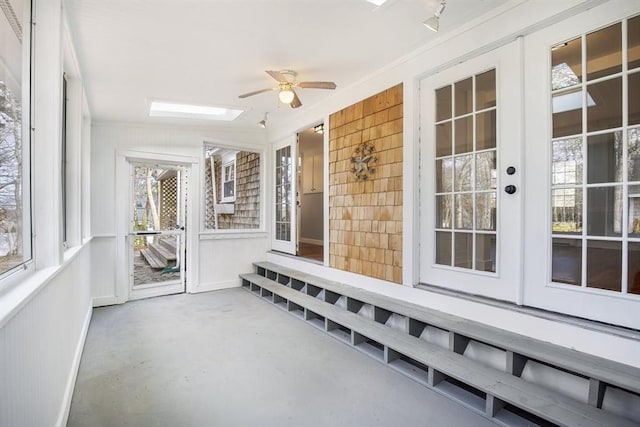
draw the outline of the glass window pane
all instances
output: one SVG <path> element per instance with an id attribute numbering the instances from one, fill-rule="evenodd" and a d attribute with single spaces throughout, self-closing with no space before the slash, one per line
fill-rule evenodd
<path id="1" fill-rule="evenodd" d="M 622 187 L 618 186 L 612 187 L 587 188 L 587 234 L 591 236 L 619 236 L 622 231 L 622 208 L 623 204 L 622 197 Z"/>
<path id="2" fill-rule="evenodd" d="M 454 233 L 454 243 L 455 247 L 454 256 L 454 266 L 462 268 L 467 268 L 469 269 L 473 267 L 472 263 L 473 261 L 473 234 L 469 233 Z"/>
<path id="3" fill-rule="evenodd" d="M 451 122 L 447 122 L 437 125 L 436 126 L 436 157 L 446 156 L 452 154 L 452 126 Z"/>
<path id="4" fill-rule="evenodd" d="M 436 90 L 436 121 L 438 122 L 443 120 L 450 119 L 452 115 L 452 88 L 450 85 Z"/>
<path id="5" fill-rule="evenodd" d="M 640 242 L 629 242 L 628 249 L 628 293 L 640 294 Z"/>
<path id="6" fill-rule="evenodd" d="M 496 234 L 476 234 L 476 264 L 475 269 L 481 271 L 492 272 L 496 271 Z"/>
<path id="7" fill-rule="evenodd" d="M 476 190 L 480 191 L 493 189 L 496 188 L 496 153 L 494 150 L 489 152 L 483 152 L 476 155 Z"/>
<path id="8" fill-rule="evenodd" d="M 572 138 L 552 141 L 552 185 L 578 184 L 582 183 L 583 165 L 582 142 L 582 138 Z"/>
<path id="9" fill-rule="evenodd" d="M 476 115 L 476 150 L 482 150 L 496 147 L 496 137 L 497 133 L 496 128 L 496 113 L 495 109 L 490 111 L 484 112 Z"/>
<path id="10" fill-rule="evenodd" d="M 455 194 L 455 228 L 458 229 L 469 230 L 473 229 L 473 196 L 470 194 Z"/>
<path id="11" fill-rule="evenodd" d="M 587 279 L 586 281 L 587 287 L 604 289 L 616 291 L 621 291 L 622 253 L 622 246 L 621 242 L 587 240 Z"/>
<path id="12" fill-rule="evenodd" d="M 604 81 L 587 86 L 588 97 L 587 122 L 587 127 L 589 132 L 619 127 L 622 125 L 622 79 L 620 77 L 613 79 Z"/>
<path id="13" fill-rule="evenodd" d="M 496 71 L 493 69 L 476 76 L 476 110 L 480 110 L 497 106 L 496 105 Z"/>
<path id="14" fill-rule="evenodd" d="M 29 75 L 29 65 L 25 58 L 29 58 L 27 45 L 22 44 L 24 39 L 17 36 L 9 22 L 26 23 L 24 2 L 4 2 L 0 14 L 0 31 L 2 35 L 0 43 L 0 172 L 0 223 L 3 227 L 0 233 L 0 273 L 13 269 L 31 258 L 30 229 L 29 187 L 28 183 L 29 171 L 29 141 L 28 134 L 23 135 L 23 128 L 29 127 L 23 123 L 24 102 L 29 95 L 29 80 L 22 77 Z M 23 31 L 30 31 L 27 26 Z"/>
<path id="15" fill-rule="evenodd" d="M 628 124 L 631 125 L 640 124 L 640 72 L 628 75 Z M 640 50 L 640 46 L 638 46 L 638 50 Z"/>
<path id="16" fill-rule="evenodd" d="M 455 120 L 455 153 L 457 154 L 469 152 L 473 150 L 473 119 L 472 115 L 467 117 Z"/>
<path id="17" fill-rule="evenodd" d="M 580 286 L 582 279 L 582 240 L 570 239 L 554 238 L 552 244 L 552 281 L 555 282 Z"/>
<path id="18" fill-rule="evenodd" d="M 628 69 L 630 70 L 635 68 L 640 67 L 640 15 L 628 20 Z"/>
<path id="19" fill-rule="evenodd" d="M 445 265 L 451 265 L 452 263 L 451 257 L 452 249 L 452 233 L 446 232 L 436 231 L 436 264 Z"/>
<path id="20" fill-rule="evenodd" d="M 451 157 L 442 159 L 436 161 L 436 193 L 451 192 L 453 187 L 453 161 Z"/>
<path id="21" fill-rule="evenodd" d="M 488 192 L 486 193 L 480 193 L 476 195 L 476 229 L 486 231 L 496 231 L 496 192 Z"/>
<path id="22" fill-rule="evenodd" d="M 444 195 L 440 196 L 436 196 L 436 228 L 451 228 L 452 224 L 451 218 L 452 210 L 452 195 Z"/>
<path id="23" fill-rule="evenodd" d="M 640 185 L 633 185 L 628 187 L 628 230 L 629 236 L 634 237 L 640 237 Z"/>
<path id="24" fill-rule="evenodd" d="M 468 78 L 455 84 L 455 117 L 462 115 L 472 112 L 473 106 L 473 101 L 472 78 Z"/>
<path id="25" fill-rule="evenodd" d="M 582 106 L 583 104 L 582 93 L 579 89 L 568 92 L 564 92 L 560 94 L 553 95 L 552 100 L 553 122 L 553 136 L 554 138 L 577 134 L 582 132 Z"/>
<path id="26" fill-rule="evenodd" d="M 587 140 L 587 157 L 588 161 L 587 174 L 587 183 L 596 183 L 619 182 L 623 180 L 623 152 L 622 131 L 612 133 L 589 136 Z"/>
<path id="27" fill-rule="evenodd" d="M 455 170 L 454 181 L 454 185 L 455 191 L 469 191 L 473 189 L 472 184 L 473 159 L 473 155 L 464 155 L 455 157 L 454 162 Z"/>
<path id="28" fill-rule="evenodd" d="M 586 35 L 587 57 L 587 79 L 591 80 L 617 73 L 621 71 L 622 57 L 622 38 L 621 23 L 619 23 Z"/>
<path id="29" fill-rule="evenodd" d="M 552 90 L 560 89 L 580 84 L 582 75 L 582 67 L 581 62 L 582 54 L 581 45 L 582 47 L 581 37 L 561 44 L 552 49 Z"/>
<path id="30" fill-rule="evenodd" d="M 640 181 L 640 129 L 636 128 L 637 129 L 630 129 L 628 132 L 628 177 L 629 181 Z"/>
<path id="31" fill-rule="evenodd" d="M 583 192 L 581 188 L 566 188 L 564 189 L 553 189 L 551 193 L 552 217 L 552 232 L 557 233 L 578 234 L 582 232 L 582 214 L 583 204 L 582 200 Z"/>

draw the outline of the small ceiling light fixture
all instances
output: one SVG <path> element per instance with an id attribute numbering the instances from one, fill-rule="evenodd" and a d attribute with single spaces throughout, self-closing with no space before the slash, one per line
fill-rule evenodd
<path id="1" fill-rule="evenodd" d="M 290 104 L 294 101 L 295 94 L 291 88 L 291 87 L 290 83 L 289 85 L 286 84 L 281 86 L 281 90 L 279 93 L 279 99 L 282 103 L 286 104 Z"/>
<path id="2" fill-rule="evenodd" d="M 439 29 L 439 21 L 440 17 L 444 10 L 446 6 L 446 0 L 441 0 L 441 1 L 433 16 L 423 22 L 424 25 L 429 29 L 437 33 Z"/>
<path id="3" fill-rule="evenodd" d="M 268 116 L 268 113 L 265 113 L 263 119 L 256 124 L 261 128 L 266 128 L 266 124 Z"/>
<path id="4" fill-rule="evenodd" d="M 316 134 L 323 134 L 324 132 L 324 124 L 320 124 L 316 126 L 313 129 Z"/>

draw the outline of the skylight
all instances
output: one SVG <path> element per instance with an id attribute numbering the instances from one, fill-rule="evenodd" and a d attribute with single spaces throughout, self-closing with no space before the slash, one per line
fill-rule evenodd
<path id="1" fill-rule="evenodd" d="M 368 2 L 373 4 L 377 6 L 380 6 L 386 2 L 388 0 L 367 0 Z"/>
<path id="2" fill-rule="evenodd" d="M 221 107 L 206 106 L 165 102 L 156 101 L 152 101 L 150 106 L 149 117 L 181 118 L 222 121 L 232 121 L 242 114 L 244 110 Z"/>
<path id="3" fill-rule="evenodd" d="M 582 108 L 582 93 L 578 91 L 574 92 L 571 92 L 553 97 L 552 102 L 552 110 L 554 114 L 575 110 Z M 597 105 L 594 100 L 587 91 L 587 106 L 590 107 Z"/>

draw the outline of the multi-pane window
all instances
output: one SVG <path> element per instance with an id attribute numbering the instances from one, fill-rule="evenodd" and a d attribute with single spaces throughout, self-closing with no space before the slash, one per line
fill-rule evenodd
<path id="1" fill-rule="evenodd" d="M 617 292 L 640 294 L 640 15 L 553 46 L 551 50 L 551 95 L 552 117 L 551 162 L 552 256 L 552 281 L 590 288 L 598 288 Z"/>
<path id="2" fill-rule="evenodd" d="M 436 153 L 435 162 L 436 184 L 436 222 L 435 226 L 436 264 L 489 272 L 496 272 L 497 234 L 496 215 L 497 209 L 496 172 L 497 150 L 496 117 L 497 113 L 496 92 L 496 73 L 494 69 L 467 78 L 436 90 Z"/>
<path id="3" fill-rule="evenodd" d="M 28 119 L 30 88 L 30 55 L 24 53 L 31 51 L 27 41 L 29 28 L 23 28 L 23 23 L 28 22 L 29 7 L 27 2 L 20 0 L 4 0 L 0 13 L 0 88 L 0 274 L 16 268 L 31 258 L 31 238 L 29 182 L 30 173 L 29 162 L 29 126 Z"/>
<path id="4" fill-rule="evenodd" d="M 275 181 L 275 198 L 276 202 L 275 207 L 275 234 L 276 240 L 287 241 L 291 241 L 291 212 L 293 204 L 292 186 L 293 172 L 293 164 L 291 154 L 291 147 L 287 146 L 276 151 L 276 161 L 275 170 L 276 174 Z"/>
<path id="5" fill-rule="evenodd" d="M 223 202 L 231 202 L 235 201 L 235 160 L 230 162 L 223 165 L 223 184 L 222 188 L 223 192 Z"/>

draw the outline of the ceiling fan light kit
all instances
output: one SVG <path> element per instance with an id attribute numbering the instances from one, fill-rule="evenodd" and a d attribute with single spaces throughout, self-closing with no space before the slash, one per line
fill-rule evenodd
<path id="1" fill-rule="evenodd" d="M 299 108 L 302 104 L 294 88 L 307 89 L 325 89 L 332 90 L 336 88 L 336 84 L 332 82 L 316 81 L 318 82 L 296 82 L 296 72 L 289 70 L 274 71 L 268 70 L 265 72 L 278 82 L 278 86 L 247 93 L 239 96 L 239 98 L 245 98 L 267 92 L 278 90 L 278 97 L 281 102 L 289 105 L 293 108 Z"/>
<path id="2" fill-rule="evenodd" d="M 290 104 L 294 101 L 295 94 L 290 87 L 285 85 L 285 87 L 281 89 L 281 90 L 278 95 L 280 102 L 284 103 L 285 104 Z"/>

